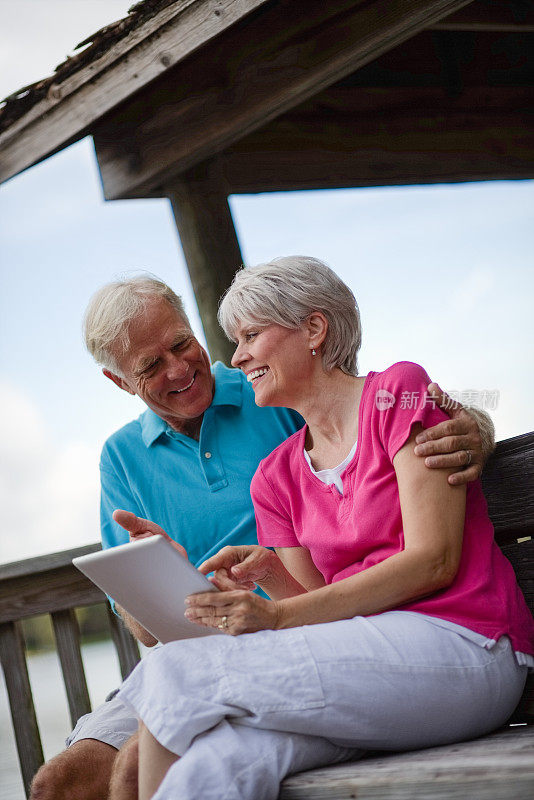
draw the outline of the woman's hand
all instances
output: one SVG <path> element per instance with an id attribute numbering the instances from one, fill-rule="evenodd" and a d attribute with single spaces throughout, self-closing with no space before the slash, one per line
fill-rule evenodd
<path id="1" fill-rule="evenodd" d="M 211 592 L 190 595 L 186 600 L 187 609 L 185 613 L 186 618 L 194 623 L 208 627 L 218 628 L 222 631 L 231 635 L 235 635 L 276 628 L 278 623 L 279 615 L 279 607 L 277 602 L 265 599 L 243 589 Z"/>
<path id="2" fill-rule="evenodd" d="M 221 589 L 228 589 L 228 585 L 219 585 L 222 576 L 226 576 L 237 588 L 253 590 L 258 583 L 266 592 L 268 587 L 275 582 L 284 568 L 275 553 L 258 545 L 246 545 L 242 546 L 226 546 L 199 566 L 199 571 L 205 574 L 214 572 L 213 583 Z"/>
<path id="3" fill-rule="evenodd" d="M 159 535 L 166 539 L 181 555 L 187 558 L 187 553 L 184 547 L 173 540 L 160 526 L 153 522 L 136 516 L 131 512 L 117 509 L 113 513 L 113 520 L 129 532 L 131 542 L 157 535 Z"/>

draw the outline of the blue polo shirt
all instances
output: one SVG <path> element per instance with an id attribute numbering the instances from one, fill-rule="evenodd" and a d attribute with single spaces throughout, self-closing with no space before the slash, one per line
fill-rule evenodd
<path id="1" fill-rule="evenodd" d="M 175 431 L 150 409 L 112 435 L 105 443 L 101 457 L 101 534 L 104 548 L 128 542 L 128 533 L 112 520 L 114 509 L 121 508 L 158 523 L 173 538 L 185 547 L 191 561 L 197 565 L 225 545 L 257 543 L 254 513 L 250 495 L 250 483 L 259 461 L 303 425 L 303 420 L 295 411 L 279 408 L 260 408 L 255 404 L 253 391 L 242 372 L 216 362 L 212 368 L 215 380 L 214 400 L 203 415 L 199 442 Z"/>

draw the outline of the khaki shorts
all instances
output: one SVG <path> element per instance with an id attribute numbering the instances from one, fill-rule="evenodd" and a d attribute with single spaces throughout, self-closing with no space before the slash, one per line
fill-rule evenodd
<path id="1" fill-rule="evenodd" d="M 66 739 L 66 748 L 77 742 L 84 739 L 96 739 L 119 749 L 138 730 L 138 720 L 134 713 L 119 700 L 114 695 L 111 699 L 99 706 L 93 711 L 79 719 L 73 731 Z"/>

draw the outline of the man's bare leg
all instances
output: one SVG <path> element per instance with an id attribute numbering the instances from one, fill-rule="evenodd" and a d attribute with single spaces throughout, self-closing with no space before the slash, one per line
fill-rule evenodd
<path id="1" fill-rule="evenodd" d="M 35 775 L 32 784 L 30 800 L 107 800 L 109 786 L 113 765 L 117 756 L 117 749 L 103 742 L 93 739 L 82 739 L 77 742 L 42 766 Z"/>
<path id="2" fill-rule="evenodd" d="M 109 790 L 109 800 L 137 800 L 138 796 L 138 765 L 139 743 L 139 734 L 134 734 L 121 748 L 118 753 L 113 768 Z"/>
<path id="3" fill-rule="evenodd" d="M 178 756 L 165 748 L 156 740 L 144 725 L 140 722 L 139 729 L 139 800 L 148 800 L 152 798 L 169 769 L 177 760 Z"/>

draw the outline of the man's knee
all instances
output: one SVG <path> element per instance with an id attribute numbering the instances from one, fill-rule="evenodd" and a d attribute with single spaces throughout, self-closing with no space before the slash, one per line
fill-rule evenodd
<path id="1" fill-rule="evenodd" d="M 107 797 L 110 778 L 117 751 L 114 747 L 94 739 L 85 739 L 77 742 L 42 766 L 35 775 L 31 789 L 30 800 L 103 800 Z"/>
<path id="2" fill-rule="evenodd" d="M 127 741 L 119 751 L 114 764 L 110 785 L 109 800 L 136 800 L 138 793 L 138 734 L 135 734 Z"/>

